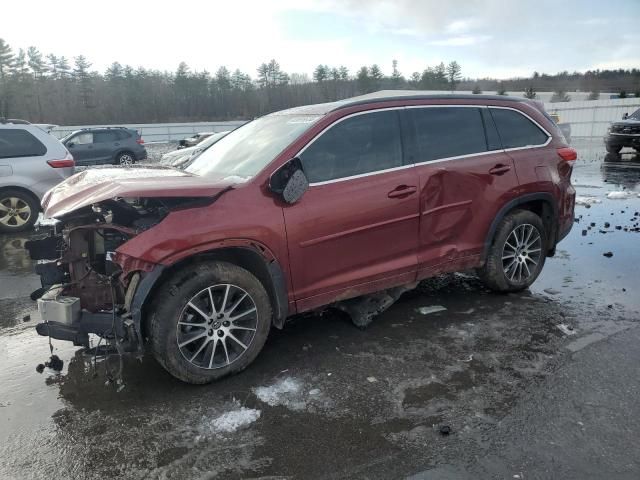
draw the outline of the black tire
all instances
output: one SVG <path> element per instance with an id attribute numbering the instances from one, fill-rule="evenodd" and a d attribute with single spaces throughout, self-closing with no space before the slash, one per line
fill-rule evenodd
<path id="1" fill-rule="evenodd" d="M 499 224 L 490 247 L 485 264 L 479 271 L 480 278 L 489 289 L 499 292 L 514 292 L 528 288 L 536 279 L 543 268 L 547 252 L 547 233 L 543 223 L 539 216 L 528 210 L 514 210 L 505 216 Z M 518 232 L 524 232 L 531 231 L 528 226 L 533 227 L 540 237 L 539 243 L 531 246 L 531 250 L 539 249 L 539 256 L 534 259 L 538 262 L 535 266 L 525 259 L 529 253 L 522 257 L 515 255 L 513 261 L 523 263 L 522 267 L 511 267 L 510 258 L 502 259 L 506 254 L 507 258 L 511 253 L 511 247 L 506 244 L 508 239 L 513 242 L 512 234 L 518 227 Z M 522 273 L 519 279 L 513 268 L 519 269 Z M 530 271 L 526 278 L 522 278 L 526 272 L 525 268 Z"/>
<path id="2" fill-rule="evenodd" d="M 31 229 L 37 220 L 40 209 L 39 201 L 33 196 L 19 189 L 9 189 L 0 190 L 0 233 L 8 233 L 25 231 Z"/>
<path id="3" fill-rule="evenodd" d="M 225 262 L 208 262 L 178 271 L 160 287 L 155 296 L 149 314 L 149 341 L 153 355 L 162 366 L 175 377 L 185 382 L 195 384 L 205 384 L 241 371 L 253 362 L 265 344 L 272 322 L 272 309 L 268 294 L 259 280 L 248 271 L 236 265 Z M 200 317 L 192 311 L 190 318 L 188 304 L 210 287 L 218 288 L 229 284 L 238 287 L 238 299 L 244 293 L 248 294 L 248 299 L 255 306 L 256 312 L 246 316 L 251 321 L 255 321 L 255 330 L 251 339 L 247 343 L 246 336 L 241 338 L 249 345 L 231 362 L 228 350 L 242 349 L 227 336 L 216 336 L 223 327 L 214 325 L 201 327 L 187 327 L 178 325 L 179 321 L 195 322 Z M 212 352 L 209 359 L 226 353 L 226 365 L 207 369 L 206 358 Z M 185 355 L 185 349 L 192 346 L 194 350 L 205 348 L 195 361 L 204 365 L 195 365 Z M 193 333 L 192 338 L 201 332 L 204 337 L 181 347 L 178 344 L 178 337 Z M 214 298 L 214 306 L 221 310 L 223 300 Z M 200 347 L 207 342 L 213 343 L 212 347 Z M 238 336 L 251 333 L 247 331 L 236 332 Z M 224 349 L 218 351 L 224 341 Z M 200 304 L 204 311 L 206 305 Z"/>
<path id="4" fill-rule="evenodd" d="M 122 152 L 121 152 L 116 156 L 115 163 L 117 165 L 132 165 L 137 162 L 135 156 L 132 152 L 126 151 Z"/>
<path id="5" fill-rule="evenodd" d="M 610 153 L 619 154 L 622 149 L 622 147 L 608 144 L 605 144 L 606 151 Z"/>

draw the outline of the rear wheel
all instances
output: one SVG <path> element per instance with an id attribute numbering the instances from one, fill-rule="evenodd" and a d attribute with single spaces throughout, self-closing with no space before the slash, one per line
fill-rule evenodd
<path id="1" fill-rule="evenodd" d="M 116 164 L 122 165 L 125 166 L 131 165 L 135 163 L 135 156 L 130 152 L 121 152 L 116 158 Z"/>
<path id="2" fill-rule="evenodd" d="M 150 315 L 150 340 L 153 353 L 158 362 L 175 377 L 188 383 L 203 384 L 243 370 L 255 359 L 263 347 L 269 332 L 272 318 L 271 306 L 267 292 L 258 279 L 247 270 L 226 262 L 216 262 L 203 264 L 179 272 L 159 290 Z"/>
<path id="3" fill-rule="evenodd" d="M 532 212 L 524 210 L 517 210 L 508 214 L 499 224 L 487 257 L 486 263 L 479 271 L 481 278 L 486 285 L 493 290 L 501 292 L 510 292 L 522 290 L 530 286 L 538 276 L 542 269 L 546 258 L 547 235 L 542 221 L 539 216 Z"/>
<path id="4" fill-rule="evenodd" d="M 7 189 L 0 192 L 0 232 L 4 233 L 25 231 L 33 227 L 38 217 L 39 207 L 37 200 L 30 195 L 20 190 Z"/>

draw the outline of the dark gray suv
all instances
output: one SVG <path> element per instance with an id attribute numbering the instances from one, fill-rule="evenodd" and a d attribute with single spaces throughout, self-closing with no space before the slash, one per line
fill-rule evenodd
<path id="1" fill-rule="evenodd" d="M 147 158 L 147 152 L 144 146 L 144 141 L 136 130 L 120 127 L 103 127 L 99 128 L 88 128 L 72 132 L 61 140 L 71 153 L 77 165 L 111 164 L 122 165 L 130 165 L 136 162 Z"/>

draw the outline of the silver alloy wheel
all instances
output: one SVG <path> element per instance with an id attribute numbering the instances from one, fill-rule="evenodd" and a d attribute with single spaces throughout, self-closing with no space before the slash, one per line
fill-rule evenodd
<path id="1" fill-rule="evenodd" d="M 133 158 L 131 155 L 127 154 L 122 154 L 121 156 L 120 154 L 119 161 L 120 165 L 131 165 L 135 162 L 133 162 Z"/>
<path id="2" fill-rule="evenodd" d="M 521 283 L 529 278 L 535 271 L 542 255 L 541 244 L 542 239 L 540 233 L 536 227 L 530 224 L 521 224 L 514 228 L 508 236 L 503 248 L 502 257 L 503 270 L 506 278 L 513 282 Z"/>
<path id="3" fill-rule="evenodd" d="M 32 214 L 30 206 L 23 200 L 17 197 L 7 197 L 0 199 L 0 223 L 6 227 L 15 228 L 20 227 L 27 223 L 30 219 Z"/>
<path id="4" fill-rule="evenodd" d="M 217 284 L 204 289 L 194 295 L 182 310 L 177 325 L 177 341 L 180 352 L 187 361 L 200 368 L 211 369 L 223 368 L 238 360 L 248 349 L 255 336 L 258 323 L 258 312 L 254 301 L 246 291 L 236 285 L 228 284 Z"/>

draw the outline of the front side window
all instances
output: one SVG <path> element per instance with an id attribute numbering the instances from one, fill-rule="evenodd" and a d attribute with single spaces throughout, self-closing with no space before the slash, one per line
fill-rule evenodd
<path id="1" fill-rule="evenodd" d="M 252 121 L 232 131 L 199 155 L 185 170 L 196 175 L 231 177 L 235 176 L 249 179 L 258 173 L 272 161 L 289 145 L 322 117 L 317 115 L 271 114 Z"/>
<path id="2" fill-rule="evenodd" d="M 549 137 L 539 127 L 526 117 L 516 111 L 508 109 L 490 108 L 494 120 L 504 148 L 516 148 L 542 145 L 546 143 Z"/>
<path id="3" fill-rule="evenodd" d="M 28 131 L 21 129 L 0 129 L 0 158 L 42 156 L 47 152 L 47 148 L 34 136 Z"/>
<path id="4" fill-rule="evenodd" d="M 78 145 L 90 144 L 94 142 L 93 137 L 93 133 L 88 132 L 84 132 L 77 135 L 71 139 L 71 143 Z"/>
<path id="5" fill-rule="evenodd" d="M 415 128 L 418 151 L 420 155 L 418 162 L 423 162 L 484 152 L 488 150 L 486 137 L 480 108 L 470 107 L 430 107 L 426 108 L 414 108 L 408 109 L 413 120 Z"/>
<path id="6" fill-rule="evenodd" d="M 402 149 L 399 119 L 397 110 L 388 110 L 356 115 L 339 122 L 331 127 L 313 142 L 300 156 L 303 167 L 310 183 L 316 183 L 360 175 L 402 166 Z"/>

